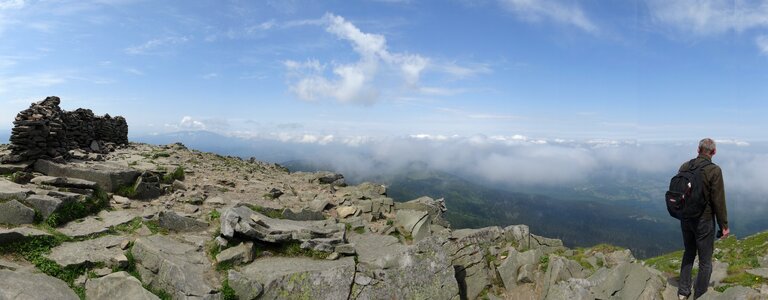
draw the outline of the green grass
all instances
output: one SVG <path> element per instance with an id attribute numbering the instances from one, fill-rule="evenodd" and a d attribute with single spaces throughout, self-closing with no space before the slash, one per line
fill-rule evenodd
<path id="1" fill-rule="evenodd" d="M 281 211 L 276 209 L 262 207 L 257 205 L 247 204 L 246 205 L 247 207 L 254 211 L 273 219 L 283 219 L 283 217 Z"/>
<path id="2" fill-rule="evenodd" d="M 183 166 L 177 166 L 174 171 L 166 174 L 162 177 L 162 182 L 168 184 L 170 184 L 177 180 L 183 181 L 185 178 L 185 171 Z"/>
<path id="3" fill-rule="evenodd" d="M 155 220 L 145 221 L 144 223 L 150 231 L 154 234 L 160 234 L 165 235 L 169 234 L 169 230 L 166 228 L 162 227 L 159 225 L 159 221 Z"/>
<path id="4" fill-rule="evenodd" d="M 216 220 L 220 218 L 221 214 L 218 210 L 214 209 L 209 213 L 209 217 L 211 221 L 212 221 Z"/>
<path id="5" fill-rule="evenodd" d="M 549 261 L 549 255 L 544 255 L 540 257 L 539 262 L 539 268 L 546 271 L 548 267 Z"/>
<path id="6" fill-rule="evenodd" d="M 109 206 L 109 195 L 104 191 L 97 188 L 93 193 L 93 195 L 89 196 L 83 201 L 73 201 L 61 206 L 58 210 L 51 214 L 44 222 L 52 227 L 57 227 L 73 220 L 85 217 L 92 214 L 96 213 Z"/>
<path id="7" fill-rule="evenodd" d="M 129 198 L 133 198 L 137 196 L 137 192 L 134 185 L 123 185 L 125 186 L 120 186 L 115 193 L 116 194 L 125 197 Z"/>
<path id="8" fill-rule="evenodd" d="M 162 157 L 166 157 L 164 158 L 170 157 L 170 154 L 167 152 L 161 151 L 159 152 L 155 152 L 151 154 L 151 158 L 154 159 Z"/>
<path id="9" fill-rule="evenodd" d="M 220 291 L 222 296 L 222 300 L 239 300 L 239 298 L 236 294 L 233 288 L 231 288 L 229 284 L 228 279 L 225 279 L 222 283 L 222 287 Z"/>

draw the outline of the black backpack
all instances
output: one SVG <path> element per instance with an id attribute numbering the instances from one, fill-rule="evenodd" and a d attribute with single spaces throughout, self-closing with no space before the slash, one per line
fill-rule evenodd
<path id="1" fill-rule="evenodd" d="M 665 195 L 665 200 L 668 211 L 671 216 L 678 219 L 694 219 L 699 217 L 705 210 L 707 203 L 704 193 L 704 188 L 702 172 L 703 168 L 711 164 L 708 160 L 698 165 L 694 165 L 695 159 L 688 162 L 688 169 L 679 172 L 671 179 L 669 189 Z"/>

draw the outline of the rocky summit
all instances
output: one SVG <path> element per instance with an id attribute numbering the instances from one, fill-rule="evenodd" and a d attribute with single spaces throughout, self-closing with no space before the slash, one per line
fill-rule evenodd
<path id="1" fill-rule="evenodd" d="M 65 152 L 53 151 L 46 157 L 18 161 L 17 147 L 0 146 L 0 155 L 14 158 L 12 163 L 0 165 L 0 285 L 0 299 L 444 299 L 677 299 L 674 272 L 658 266 L 680 263 L 659 259 L 652 264 L 636 260 L 629 250 L 603 245 L 585 249 L 567 249 L 560 240 L 535 235 L 527 225 L 465 229 L 452 228 L 443 216 L 451 201 L 424 197 L 403 202 L 387 197 L 387 186 L 371 183 L 348 186 L 341 174 L 292 172 L 276 164 L 191 150 L 180 144 L 157 146 L 134 143 L 114 143 L 104 148 L 83 142 Z M 753 265 L 736 271 L 717 263 L 712 288 L 705 299 L 768 299 L 765 277 L 768 258 L 762 250 Z M 729 274 L 746 270 L 747 283 L 728 282 Z M 27 148 L 24 157 L 36 152 Z"/>

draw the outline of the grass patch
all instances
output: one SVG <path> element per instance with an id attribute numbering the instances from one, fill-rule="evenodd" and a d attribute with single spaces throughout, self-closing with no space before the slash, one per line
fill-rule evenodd
<path id="1" fill-rule="evenodd" d="M 239 300 L 239 298 L 236 294 L 234 289 L 229 285 L 228 279 L 225 279 L 222 283 L 222 287 L 220 290 L 222 297 L 223 300 Z"/>
<path id="2" fill-rule="evenodd" d="M 354 233 L 355 232 L 359 234 L 365 234 L 366 230 L 365 231 L 365 227 L 361 227 L 363 226 L 359 227 L 358 227 L 354 229 Z"/>
<path id="3" fill-rule="evenodd" d="M 214 209 L 209 213 L 209 219 L 212 221 L 219 219 L 220 219 L 221 214 L 218 210 Z"/>
<path id="4" fill-rule="evenodd" d="M 540 270 L 542 270 L 546 271 L 548 267 L 549 261 L 549 255 L 544 255 L 540 257 L 539 262 L 539 266 Z"/>
<path id="5" fill-rule="evenodd" d="M 183 166 L 179 166 L 174 169 L 174 171 L 163 175 L 162 180 L 163 183 L 170 184 L 177 180 L 183 181 L 185 178 L 185 171 Z"/>
<path id="6" fill-rule="evenodd" d="M 145 221 L 144 223 L 150 231 L 154 234 L 160 234 L 165 235 L 169 234 L 169 230 L 166 228 L 162 227 L 159 225 L 159 221 L 155 220 Z"/>
<path id="7" fill-rule="evenodd" d="M 125 186 L 120 186 L 115 193 L 116 194 L 125 197 L 129 198 L 133 198 L 136 197 L 137 193 L 136 189 L 134 185 L 123 185 Z"/>
<path id="8" fill-rule="evenodd" d="M 50 215 L 45 221 L 46 224 L 52 227 L 57 227 L 73 220 L 85 217 L 98 212 L 105 208 L 107 208 L 109 204 L 109 197 L 107 193 L 98 188 L 93 193 L 93 195 L 89 196 L 83 201 L 73 201 L 61 206 L 58 210 Z"/>
<path id="9" fill-rule="evenodd" d="M 169 157 L 170 157 L 170 155 L 169 153 L 164 151 L 159 151 L 161 152 L 156 152 L 152 153 L 151 157 L 152 159 L 156 159 L 162 157 L 166 158 Z"/>

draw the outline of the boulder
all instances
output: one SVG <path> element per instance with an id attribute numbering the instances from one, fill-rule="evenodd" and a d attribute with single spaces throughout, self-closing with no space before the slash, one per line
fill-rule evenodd
<path id="1" fill-rule="evenodd" d="M 722 293 L 712 290 L 705 293 L 705 294 L 698 298 L 698 300 L 713 300 L 750 299 L 768 299 L 768 296 L 762 295 L 754 289 L 748 287 L 740 286 L 735 286 L 727 289 Z"/>
<path id="2" fill-rule="evenodd" d="M 25 199 L 24 202 L 39 212 L 43 219 L 46 219 L 61 206 L 64 202 L 57 198 L 46 195 L 31 195 Z"/>
<path id="3" fill-rule="evenodd" d="M 20 202 L 16 200 L 13 200 L 0 203 L 0 223 L 17 225 L 24 224 L 31 224 L 34 222 L 35 212 L 33 209 L 26 206 Z"/>
<path id="4" fill-rule="evenodd" d="M 596 298 L 607 299 L 611 297 L 617 297 L 620 299 L 653 299 L 659 295 L 664 287 L 664 280 L 661 274 L 638 263 L 623 263 L 611 269 L 601 268 L 587 279 L 592 283 L 591 294 Z"/>
<path id="5" fill-rule="evenodd" d="M 104 263 L 109 266 L 117 266 L 113 261 L 113 257 L 124 254 L 119 245 L 127 238 L 119 236 L 108 235 L 99 238 L 75 242 L 68 242 L 51 249 L 51 253 L 46 256 L 63 267 L 76 266 L 85 264 L 90 265 L 98 263 Z"/>
<path id="6" fill-rule="evenodd" d="M 438 199 L 436 200 L 430 197 L 421 197 L 407 202 L 397 203 L 393 204 L 396 210 L 414 210 L 427 212 L 432 223 L 448 228 L 451 226 L 446 220 L 442 218 L 443 213 L 447 211 L 444 199 Z"/>
<path id="7" fill-rule="evenodd" d="M 198 251 L 198 247 L 181 242 L 167 236 L 155 235 L 139 238 L 134 242 L 134 246 L 131 250 L 136 263 L 136 267 L 145 284 L 154 289 L 167 291 L 175 299 L 218 299 L 217 284 L 213 279 L 214 275 L 206 273 L 213 272 L 204 253 Z"/>
<path id="8" fill-rule="evenodd" d="M 86 298 L 96 300 L 134 299 L 137 300 L 159 300 L 160 298 L 143 288 L 142 283 L 137 279 L 126 272 L 122 271 L 103 276 L 105 277 L 89 279 L 86 283 Z"/>
<path id="9" fill-rule="evenodd" d="M 300 257 L 295 258 L 277 257 L 270 257 L 257 260 L 241 269 L 243 276 L 261 284 L 264 288 L 260 299 L 283 299 L 287 298 L 300 299 L 347 299 L 349 295 L 355 273 L 355 263 L 353 257 L 348 257 L 337 260 L 318 260 Z"/>
<path id="10" fill-rule="evenodd" d="M 580 289 L 569 286 L 558 286 L 558 283 L 572 279 L 583 279 L 585 276 L 583 267 L 579 263 L 557 255 L 550 255 L 549 260 L 544 278 L 543 287 L 544 295 L 546 299 L 557 299 L 564 293 L 557 293 L 555 297 L 549 295 L 551 290 L 571 289 L 577 293 L 573 295 L 580 295 Z M 582 281 L 575 281 L 572 283 L 581 285 Z M 571 292 L 567 292 L 566 295 L 572 294 Z"/>
<path id="11" fill-rule="evenodd" d="M 32 165 L 33 161 L 28 161 L 26 162 L 10 163 L 4 164 L 0 164 L 0 174 L 11 174 L 17 172 L 22 172 L 26 170 Z"/>
<path id="12" fill-rule="evenodd" d="M 397 238 L 373 234 L 353 235 L 350 240 L 355 243 L 358 256 L 357 271 L 350 299 L 459 299 L 459 291 L 450 257 L 441 246 L 445 241 L 435 237 L 431 237 L 409 246 L 400 244 Z"/>
<path id="13" fill-rule="evenodd" d="M 39 159 L 34 165 L 34 170 L 49 176 L 76 178 L 85 180 L 95 182 L 106 191 L 115 192 L 119 187 L 132 185 L 140 174 L 138 171 L 115 163 L 102 162 L 98 163 L 92 162 L 77 164 L 72 163 L 66 164 L 59 164 L 47 160 Z"/>
<path id="14" fill-rule="evenodd" d="M 487 287 L 491 284 L 491 279 L 493 275 L 489 266 L 485 259 L 486 251 L 484 249 L 500 240 L 503 232 L 498 226 L 475 229 L 462 229 L 451 232 L 451 236 L 448 243 L 445 244 L 445 248 L 451 259 L 451 263 L 455 269 L 456 279 L 463 298 L 474 299 Z"/>
<path id="15" fill-rule="evenodd" d="M 228 283 L 231 288 L 235 291 L 235 295 L 241 300 L 252 300 L 256 299 L 262 293 L 263 289 L 262 285 L 258 282 L 245 276 L 239 272 L 233 270 L 229 270 L 227 276 Z"/>
<path id="16" fill-rule="evenodd" d="M 396 227 L 405 234 L 412 236 L 415 241 L 418 241 L 425 238 L 430 235 L 430 231 L 429 227 L 431 223 L 428 212 L 424 211 L 405 209 L 401 209 L 397 211 L 395 223 Z"/>
<path id="17" fill-rule="evenodd" d="M 330 204 L 328 200 L 320 199 L 319 198 L 311 201 L 309 205 L 309 210 L 313 211 L 314 212 L 322 213 L 329 205 Z"/>
<path id="18" fill-rule="evenodd" d="M 110 227 L 127 223 L 132 221 L 135 217 L 131 211 L 126 211 L 102 211 L 96 216 L 90 216 L 85 218 L 80 222 L 69 222 L 63 227 L 58 229 L 60 232 L 72 238 L 79 238 L 108 231 Z"/>
<path id="19" fill-rule="evenodd" d="M 65 300 L 79 300 L 79 297 L 68 286 L 64 281 L 41 273 L 29 273 L 17 271 L 4 270 L 0 270 L 0 282 L 2 286 L 0 290 L 0 299 L 13 299 L 46 300 L 50 299 Z"/>
<path id="20" fill-rule="evenodd" d="M 342 206 L 336 208 L 337 214 L 339 218 L 346 218 L 346 217 L 355 215 L 358 211 L 357 207 L 353 206 Z"/>
<path id="21" fill-rule="evenodd" d="M 216 260 L 218 264 L 228 264 L 237 265 L 251 262 L 255 257 L 255 252 L 254 246 L 252 242 L 243 242 L 236 246 L 228 248 L 223 250 L 216 256 Z"/>
<path id="22" fill-rule="evenodd" d="M 757 276 L 759 276 L 764 278 L 768 278 L 768 268 L 755 268 L 753 269 L 749 269 L 745 271 L 748 273 Z"/>
<path id="23" fill-rule="evenodd" d="M 44 237 L 52 237 L 52 235 L 46 232 L 37 229 L 26 227 L 15 227 L 17 228 L 5 229 L 0 229 L 0 245 L 5 245 L 16 242 L 23 242 L 30 239 L 34 239 Z"/>
<path id="24" fill-rule="evenodd" d="M 336 245 L 345 244 L 345 228 L 343 224 L 337 224 L 330 221 L 300 221 L 277 219 L 273 219 L 256 212 L 245 206 L 238 206 L 225 210 L 221 217 L 221 235 L 230 239 L 236 235 L 250 239 L 272 243 L 282 243 L 294 241 L 300 241 L 303 249 L 309 248 L 330 253 Z"/>
<path id="25" fill-rule="evenodd" d="M 205 222 L 189 217 L 180 216 L 174 211 L 167 210 L 159 213 L 158 221 L 160 226 L 167 229 L 178 232 L 191 232 L 202 231 L 207 230 L 209 224 Z"/>

